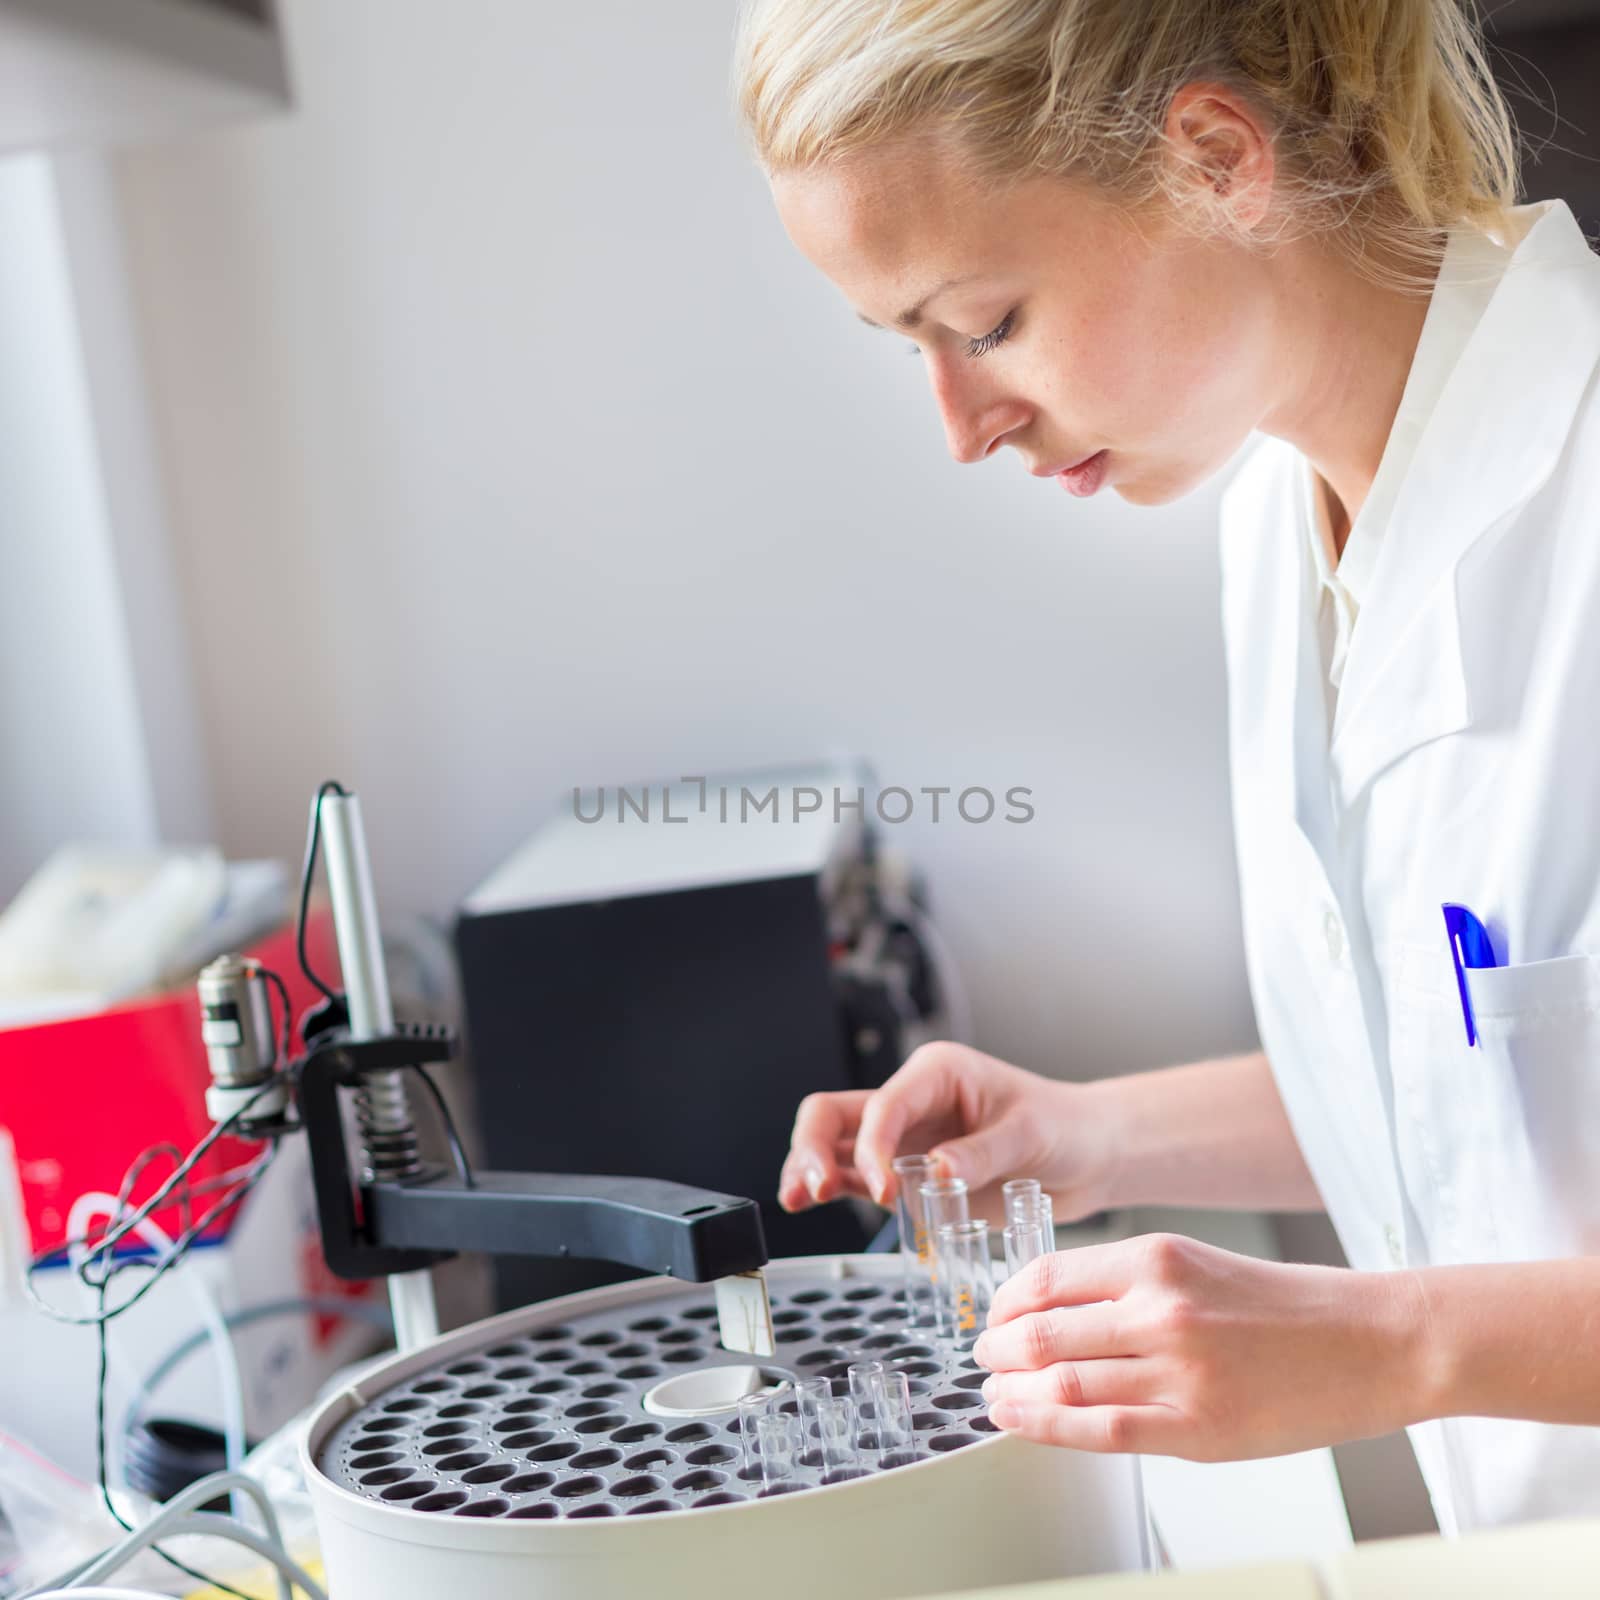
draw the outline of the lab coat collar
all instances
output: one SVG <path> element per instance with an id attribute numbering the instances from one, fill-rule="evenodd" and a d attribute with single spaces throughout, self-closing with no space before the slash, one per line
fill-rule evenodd
<path id="1" fill-rule="evenodd" d="M 1600 266 L 1565 202 L 1557 200 L 1518 207 L 1512 218 L 1524 230 L 1508 267 L 1463 350 L 1418 444 L 1417 452 L 1398 497 L 1349 651 L 1331 735 L 1332 779 L 1346 808 L 1384 768 L 1421 744 L 1469 728 L 1489 689 L 1497 640 L 1478 634 L 1463 638 L 1462 603 L 1481 565 L 1464 559 L 1485 535 L 1502 527 L 1548 480 L 1566 444 L 1580 400 L 1600 356 Z"/>

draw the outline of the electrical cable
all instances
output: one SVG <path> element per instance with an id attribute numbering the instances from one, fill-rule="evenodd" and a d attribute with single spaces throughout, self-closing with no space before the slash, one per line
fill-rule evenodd
<path id="1" fill-rule="evenodd" d="M 233 1343 L 217 1299 L 187 1258 L 180 1264 L 188 1268 L 188 1282 L 198 1305 L 205 1330 L 216 1353 L 222 1405 L 226 1465 L 237 1471 L 246 1452 L 243 1384 Z M 67 1227 L 69 1237 L 76 1238 L 82 1226 L 86 1237 L 85 1218 L 102 1209 L 113 1215 L 120 1201 L 108 1195 L 91 1191 L 78 1197 L 70 1212 Z M 160 1256 L 163 1250 L 170 1254 L 174 1241 L 147 1217 L 139 1222 L 137 1232 Z M 81 1272 L 81 1261 L 75 1251 L 73 1259 L 74 1269 Z"/>
<path id="2" fill-rule="evenodd" d="M 141 1550 L 155 1547 L 149 1543 L 152 1537 L 202 1536 L 220 1539 L 244 1546 L 271 1563 L 280 1587 L 281 1600 L 293 1600 L 293 1590 L 297 1587 L 313 1600 L 328 1600 L 325 1589 L 290 1556 L 282 1545 L 229 1518 L 202 1512 L 192 1512 L 166 1521 L 166 1514 L 155 1520 L 163 1524 L 158 1530 L 153 1525 L 135 1531 L 135 1539 L 109 1570 L 113 1570 Z M 205 1478 L 193 1486 L 212 1496 L 220 1492 L 222 1487 Z M 221 1584 L 213 1584 L 228 1593 L 241 1593 Z"/>
<path id="3" fill-rule="evenodd" d="M 130 1534 L 137 1532 L 117 1508 L 109 1492 L 106 1470 L 105 1404 L 108 1361 L 108 1320 L 104 1317 L 95 1324 L 97 1345 L 96 1416 L 96 1475 L 102 1503 L 115 1522 Z M 207 1576 L 152 1545 L 152 1551 L 169 1565 L 202 1583 L 207 1583 L 242 1600 L 250 1600 L 242 1592 Z M 103 1282 L 99 1290 L 102 1307 L 104 1302 L 105 1286 Z"/>
<path id="4" fill-rule="evenodd" d="M 174 1239 L 172 1252 L 155 1263 L 138 1256 L 117 1262 L 114 1248 L 158 1208 L 178 1178 L 177 1173 L 134 1212 L 106 1232 L 91 1246 L 77 1275 L 93 1289 L 111 1282 L 121 1271 L 141 1264 L 152 1271 L 152 1277 L 130 1296 L 103 1313 L 79 1316 L 60 1309 L 40 1294 L 33 1281 L 39 1271 L 87 1240 L 67 1240 L 38 1252 L 30 1261 L 24 1275 L 24 1288 L 34 1307 L 58 1321 L 84 1327 L 124 1313 L 145 1296 L 201 1234 L 242 1198 L 269 1165 L 275 1152 L 271 1145 L 221 1198 Z M 247 1102 L 202 1138 L 178 1171 L 185 1177 L 197 1159 L 257 1100 L 279 1084 L 277 1077 L 262 1086 Z M 109 1263 L 97 1278 L 93 1270 L 102 1259 Z"/>
<path id="5" fill-rule="evenodd" d="M 164 1141 L 148 1147 L 132 1163 L 125 1174 L 117 1195 L 112 1221 L 127 1207 L 138 1179 L 153 1160 L 163 1155 L 170 1156 L 175 1166 L 181 1165 L 183 1157 L 178 1147 L 169 1141 Z M 192 1187 L 186 1182 L 180 1189 L 178 1201 L 185 1226 L 192 1220 Z"/>
<path id="6" fill-rule="evenodd" d="M 349 793 L 337 781 L 327 780 L 319 788 L 314 802 L 303 866 L 296 939 L 297 955 L 303 973 L 328 1001 L 337 1003 L 340 996 L 311 968 L 306 947 L 306 933 L 310 893 L 317 855 L 320 830 L 320 804 L 327 794 L 334 793 L 347 798 Z"/>
<path id="7" fill-rule="evenodd" d="M 476 1178 L 466 1155 L 464 1147 L 452 1115 L 439 1088 L 426 1067 L 419 1064 L 413 1067 L 431 1096 L 443 1123 L 446 1136 L 456 1168 L 465 1188 L 476 1188 Z"/>
<path id="8" fill-rule="evenodd" d="M 106 1577 L 146 1547 L 164 1556 L 154 1545 L 157 1539 L 188 1533 L 207 1534 L 241 1543 L 271 1561 L 276 1570 L 281 1600 L 292 1600 L 291 1583 L 296 1584 L 314 1600 L 327 1600 L 323 1589 L 288 1556 L 272 1502 L 258 1483 L 241 1473 L 223 1472 L 209 1475 L 184 1489 L 151 1520 L 103 1552 L 77 1574 L 76 1583 L 92 1584 Z M 223 1492 L 237 1492 L 250 1498 L 260 1511 L 265 1529 L 265 1538 L 234 1520 L 196 1510 Z M 240 1592 L 219 1584 L 228 1593 Z"/>
<path id="9" fill-rule="evenodd" d="M 205 1218 L 174 1246 L 174 1251 L 154 1270 L 151 1279 L 119 1307 L 108 1313 L 104 1303 L 111 1281 L 119 1270 L 152 1264 L 137 1256 L 122 1263 L 114 1263 L 96 1283 L 99 1300 L 99 1315 L 94 1320 L 97 1344 L 97 1368 L 95 1420 L 97 1481 L 103 1505 L 112 1518 L 129 1533 L 136 1532 L 116 1507 L 107 1483 L 105 1411 L 108 1364 L 108 1324 L 112 1317 L 129 1308 L 159 1279 L 192 1240 L 192 1236 L 207 1224 Z M 241 1592 L 194 1569 L 151 1544 L 152 1550 L 171 1566 L 201 1583 L 206 1583 L 241 1600 L 250 1600 Z M 276 1150 L 271 1146 L 249 1175 L 214 1208 L 218 1213 L 241 1198 L 260 1179 Z"/>
<path id="10" fill-rule="evenodd" d="M 293 1022 L 292 1003 L 285 981 L 277 972 L 260 963 L 251 963 L 263 977 L 276 987 L 282 1004 L 283 1021 L 279 1056 L 269 1065 L 269 1069 L 281 1066 L 287 1067 L 291 1059 Z"/>
<path id="11" fill-rule="evenodd" d="M 204 1327 L 202 1337 L 211 1341 L 218 1353 L 226 1434 L 229 1440 L 230 1467 L 236 1468 L 243 1454 L 244 1423 L 242 1382 L 225 1319 L 215 1296 L 202 1279 L 191 1273 L 188 1280 L 198 1305 Z M 110 1211 L 117 1202 L 107 1194 L 91 1191 L 79 1196 L 69 1216 L 68 1231 L 77 1246 L 77 1230 L 83 1219 L 97 1211 Z M 173 1240 L 151 1220 L 143 1219 L 136 1230 L 159 1258 L 163 1251 L 171 1252 Z M 81 1253 L 75 1249 L 73 1263 L 76 1271 Z M 192 1268 L 193 1263 L 186 1258 L 182 1265 Z"/>
<path id="12" fill-rule="evenodd" d="M 23 1280 L 30 1300 L 44 1313 L 68 1324 L 95 1327 L 97 1344 L 96 1412 L 96 1475 L 102 1501 L 109 1515 L 123 1528 L 132 1530 L 111 1497 L 107 1476 L 105 1405 L 109 1358 L 108 1323 L 132 1307 L 183 1258 L 197 1236 L 244 1197 L 265 1172 L 276 1151 L 272 1145 L 247 1168 L 239 1180 L 177 1236 L 164 1256 L 116 1259 L 115 1246 L 145 1222 L 221 1135 L 277 1082 L 274 1077 L 234 1113 L 209 1131 L 150 1198 L 111 1226 L 96 1240 L 73 1236 L 33 1257 Z M 87 1247 L 75 1266 L 75 1276 L 96 1294 L 96 1311 L 87 1315 L 73 1315 L 49 1303 L 33 1284 L 34 1274 L 52 1259 L 65 1253 L 70 1257 L 80 1247 Z M 146 1282 L 120 1302 L 108 1307 L 106 1299 L 117 1276 L 136 1269 L 149 1273 Z M 214 1581 L 158 1550 L 167 1562 L 202 1584 Z M 224 1584 L 214 1584 L 225 1592 L 239 1594 Z"/>
<path id="13" fill-rule="evenodd" d="M 243 1474 L 225 1470 L 207 1476 L 182 1490 L 142 1527 L 128 1530 L 128 1535 L 79 1567 L 72 1581 L 76 1583 L 93 1583 L 127 1561 L 135 1552 L 161 1537 L 163 1528 L 179 1518 L 193 1515 L 198 1509 L 225 1492 L 252 1501 L 260 1513 L 267 1536 L 281 1546 L 283 1542 L 275 1507 L 260 1484 Z M 229 1519 L 215 1518 L 221 1523 Z"/>

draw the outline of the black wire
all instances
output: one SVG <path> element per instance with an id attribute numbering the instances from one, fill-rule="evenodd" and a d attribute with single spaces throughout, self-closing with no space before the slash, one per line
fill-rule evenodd
<path id="1" fill-rule="evenodd" d="M 132 1525 L 120 1514 L 109 1492 L 106 1456 L 105 1407 L 108 1376 L 108 1326 L 111 1320 L 133 1305 L 181 1254 L 178 1242 L 158 1266 L 149 1282 L 121 1305 L 107 1310 L 106 1299 L 110 1283 L 119 1271 L 154 1265 L 141 1257 L 114 1264 L 93 1286 L 97 1291 L 98 1315 L 93 1318 L 97 1337 L 96 1420 L 96 1474 L 101 1500 L 107 1512 L 125 1532 L 133 1532 Z M 189 1566 L 152 1543 L 149 1548 L 164 1561 L 193 1580 L 243 1600 L 252 1600 L 251 1596 Z M 273 1146 L 234 1190 L 224 1196 L 223 1207 L 241 1200 L 261 1177 L 276 1150 Z M 86 1283 L 91 1281 L 84 1275 L 88 1262 L 79 1271 Z"/>
<path id="2" fill-rule="evenodd" d="M 241 1200 L 244 1194 L 263 1174 L 275 1155 L 275 1147 L 270 1147 L 239 1179 L 238 1184 L 227 1192 L 206 1212 L 175 1238 L 168 1253 L 155 1261 L 152 1277 L 126 1300 L 113 1307 L 110 1316 L 119 1316 L 139 1302 L 172 1267 L 177 1265 L 194 1241 L 227 1211 Z M 119 1272 L 132 1265 L 153 1265 L 141 1256 L 108 1266 L 99 1280 L 92 1275 L 91 1266 L 103 1250 L 98 1244 L 77 1271 L 80 1280 L 96 1288 L 101 1280 L 109 1283 Z"/>
<path id="3" fill-rule="evenodd" d="M 439 1088 L 426 1067 L 419 1064 L 413 1069 L 421 1079 L 433 1099 L 443 1123 L 450 1148 L 458 1173 L 465 1187 L 476 1188 L 476 1181 L 451 1113 Z"/>
<path id="4" fill-rule="evenodd" d="M 189 1173 L 205 1152 L 262 1098 L 282 1082 L 282 1073 L 266 1081 L 239 1108 L 209 1130 L 161 1186 L 121 1222 L 114 1220 L 92 1247 L 77 1276 L 92 1288 L 98 1282 L 89 1270 L 99 1256 L 113 1258 L 116 1245 L 161 1207 L 171 1192 Z M 29 1262 L 24 1275 L 24 1289 L 35 1307 L 53 1318 L 72 1325 L 87 1326 L 100 1320 L 96 1315 L 75 1316 L 54 1306 L 39 1293 L 33 1282 L 37 1272 L 57 1258 L 69 1255 L 74 1244 L 90 1245 L 89 1238 L 65 1240 L 36 1254 Z M 185 1248 L 226 1209 L 229 1199 L 225 1199 L 187 1227 L 158 1266 L 155 1282 L 175 1263 L 180 1248 Z M 128 1301 L 111 1309 L 110 1316 L 119 1315 L 146 1293 L 151 1285 L 144 1286 Z M 274 1151 L 270 1148 L 256 1165 L 263 1170 Z M 104 1273 L 107 1282 L 114 1273 Z"/>
<path id="5" fill-rule="evenodd" d="M 135 1185 L 147 1166 L 162 1155 L 169 1155 L 176 1166 L 182 1164 L 183 1156 L 178 1147 L 170 1142 L 164 1141 L 146 1148 L 128 1168 L 116 1197 L 116 1207 L 109 1221 L 114 1222 L 128 1205 Z M 183 1227 L 187 1227 L 192 1221 L 193 1188 L 185 1179 L 178 1193 L 178 1202 Z"/>
<path id="6" fill-rule="evenodd" d="M 310 892 L 315 866 L 320 830 L 320 806 L 323 798 L 330 793 L 336 793 L 342 797 L 347 797 L 347 791 L 337 781 L 327 780 L 319 788 L 313 807 L 303 868 L 296 939 L 298 960 L 305 977 L 330 1001 L 337 1001 L 338 995 L 315 973 L 310 964 L 305 943 Z"/>
<path id="7" fill-rule="evenodd" d="M 292 1013 L 292 1002 L 285 982 L 280 975 L 271 969 L 256 963 L 257 970 L 277 989 L 283 1008 L 283 1022 L 278 1055 L 270 1065 L 274 1067 L 287 1067 L 291 1056 L 293 1020 Z"/>
<path id="8" fill-rule="evenodd" d="M 33 1256 L 24 1273 L 25 1293 L 38 1309 L 64 1323 L 95 1326 L 97 1343 L 96 1418 L 96 1474 L 100 1497 L 107 1512 L 124 1531 L 133 1531 L 112 1500 L 107 1475 L 105 1416 L 110 1322 L 136 1305 L 188 1252 L 195 1240 L 227 1211 L 243 1201 L 274 1160 L 278 1146 L 270 1144 L 248 1167 L 193 1186 L 188 1176 L 210 1148 L 268 1094 L 285 1082 L 292 1044 L 292 1005 L 284 979 L 268 967 L 257 968 L 277 989 L 283 1008 L 281 1045 L 275 1037 L 275 1071 L 231 1114 L 214 1125 L 184 1157 L 171 1142 L 151 1146 L 135 1157 L 121 1183 L 106 1227 L 98 1239 L 68 1239 Z M 35 1288 L 34 1275 L 57 1256 L 68 1255 L 79 1243 L 87 1248 L 75 1276 L 96 1294 L 96 1310 L 92 1315 L 76 1316 L 52 1306 Z M 182 1227 L 163 1255 L 116 1260 L 119 1243 L 164 1205 L 176 1188 Z M 132 1191 L 148 1165 L 165 1154 L 175 1160 L 174 1170 L 149 1198 L 130 1210 Z M 152 1551 L 188 1578 L 244 1600 L 252 1597 L 179 1561 L 154 1544 Z M 136 1269 L 150 1273 L 145 1283 L 117 1305 L 106 1304 L 113 1284 L 118 1275 Z M 315 852 L 316 832 L 314 823 L 303 890 L 299 937 L 301 960 L 309 979 L 329 994 L 304 960 L 304 909 Z M 215 1203 L 196 1218 L 193 1200 L 198 1193 L 235 1177 Z M 343 791 L 337 784 L 327 784 L 317 797 L 331 790 Z"/>

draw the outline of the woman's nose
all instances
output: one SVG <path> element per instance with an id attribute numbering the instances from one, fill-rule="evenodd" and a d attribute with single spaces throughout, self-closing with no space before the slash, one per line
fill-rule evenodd
<path id="1" fill-rule="evenodd" d="M 1024 426 L 1031 419 L 1032 409 L 1017 397 L 981 392 L 973 387 L 935 375 L 935 395 L 944 425 L 950 454 L 958 463 L 969 464 L 985 459 L 1004 443 L 1008 435 Z"/>

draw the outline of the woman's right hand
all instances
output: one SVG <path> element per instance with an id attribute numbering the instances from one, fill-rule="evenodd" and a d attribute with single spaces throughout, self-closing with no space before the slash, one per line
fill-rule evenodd
<path id="1" fill-rule="evenodd" d="M 919 1047 L 879 1089 L 815 1093 L 801 1102 L 779 1184 L 779 1203 L 792 1212 L 852 1194 L 892 1207 L 897 1185 L 890 1163 L 897 1154 L 926 1153 L 939 1160 L 947 1174 L 968 1181 L 972 1214 L 1003 1219 L 1000 1184 L 1013 1177 L 1037 1177 L 1054 1199 L 1057 1221 L 1070 1221 L 1101 1208 L 1112 1168 L 1115 1137 L 1098 1085 L 1055 1082 L 959 1044 L 938 1041 Z"/>

